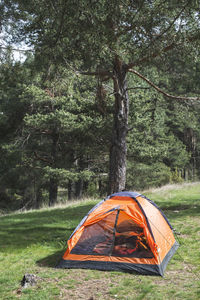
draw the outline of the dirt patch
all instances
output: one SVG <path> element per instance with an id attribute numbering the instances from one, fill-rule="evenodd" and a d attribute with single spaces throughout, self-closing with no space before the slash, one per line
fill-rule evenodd
<path id="1" fill-rule="evenodd" d="M 76 287 L 77 288 L 72 290 L 66 289 L 62 289 L 60 293 L 60 299 L 82 299 L 86 300 L 105 299 L 110 299 L 108 289 L 109 283 L 104 281 L 104 279 L 91 279 L 91 280 L 83 282 Z"/>
<path id="2" fill-rule="evenodd" d="M 72 277 L 76 275 L 77 280 L 78 278 L 78 283 L 72 288 L 61 288 L 60 294 L 60 298 L 58 299 L 66 300 L 71 299 L 78 300 L 76 299 L 93 300 L 100 300 L 102 299 L 111 300 L 114 298 L 113 297 L 109 295 L 109 293 L 110 285 L 117 284 L 117 278 L 110 278 L 112 277 L 107 275 L 109 274 L 104 272 L 99 272 L 98 277 L 99 278 L 88 278 L 88 273 L 83 270 L 78 270 L 78 274 L 71 274 Z"/>

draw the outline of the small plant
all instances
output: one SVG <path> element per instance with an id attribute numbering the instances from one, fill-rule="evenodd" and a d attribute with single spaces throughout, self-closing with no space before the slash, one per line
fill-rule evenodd
<path id="1" fill-rule="evenodd" d="M 178 170 L 178 168 L 175 168 L 175 170 L 171 172 L 170 181 L 172 183 L 183 183 L 184 181 L 184 180 L 181 176 L 181 174 Z"/>

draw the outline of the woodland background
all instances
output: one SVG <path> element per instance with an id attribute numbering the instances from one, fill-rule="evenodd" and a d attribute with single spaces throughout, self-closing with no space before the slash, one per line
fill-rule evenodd
<path id="1" fill-rule="evenodd" d="M 99 76 L 87 76 L 76 70 L 89 70 L 90 65 L 98 69 L 100 63 L 108 65 L 105 41 L 108 37 L 112 38 L 110 26 L 106 21 L 115 20 L 116 7 L 121 10 L 121 16 L 129 17 L 127 10 L 133 9 L 136 21 L 146 29 L 142 32 L 136 31 L 144 46 L 138 42 L 133 54 L 137 59 L 148 55 L 148 59 L 134 68 L 161 89 L 172 95 L 194 97 L 200 94 L 199 24 L 198 1 L 174 1 L 171 7 L 171 1 L 143 1 L 143 7 L 139 6 L 139 1 L 100 1 L 103 9 L 108 12 L 102 23 L 95 23 L 101 15 L 94 1 L 78 1 L 82 9 L 78 17 L 82 21 L 85 15 L 90 16 L 93 10 L 94 20 L 87 24 L 90 29 L 93 21 L 101 32 L 101 36 L 96 38 L 95 52 L 102 44 L 101 54 L 95 63 L 91 64 L 90 47 L 94 41 L 94 36 L 81 34 L 82 23 L 77 23 L 77 16 L 71 14 L 70 22 L 76 33 L 70 31 L 69 22 L 65 21 L 69 29 L 61 39 L 59 34 L 64 28 L 64 5 L 77 8 L 77 1 L 48 1 L 49 7 L 46 1 L 2 1 L 0 8 L 2 14 L 1 27 L 3 34 L 0 50 L 0 210 L 7 211 L 28 208 L 38 208 L 45 204 L 50 205 L 72 199 L 99 195 L 106 196 L 107 192 L 111 141 L 113 132 L 113 119 L 115 99 L 112 83 Z M 158 92 L 145 81 L 131 73 L 127 79 L 129 98 L 129 109 L 127 138 L 127 164 L 126 189 L 137 190 L 161 186 L 168 183 L 200 180 L 200 106 L 199 101 L 169 98 Z M 123 32 L 123 47 L 131 53 L 129 30 Z M 119 57 L 125 62 L 126 54 L 122 48 L 115 48 L 114 58 Z M 14 50 L 20 42 L 25 41 L 32 47 L 26 51 Z M 175 45 L 168 53 L 165 48 L 173 35 Z M 155 58 L 154 50 L 163 48 L 165 54 Z M 121 26 L 118 15 L 117 24 L 121 29 L 126 24 L 121 17 Z M 160 13 L 159 24 L 154 24 L 154 17 Z M 88 41 L 83 51 L 78 42 L 84 43 L 87 37 Z M 145 34 L 152 37 L 153 42 L 142 38 Z M 14 59 L 16 52 L 24 58 L 19 60 Z M 161 32 L 159 38 L 153 38 L 156 31 Z M 68 40 L 74 40 L 74 45 L 69 44 Z M 140 18 L 146 11 L 146 18 Z M 79 25 L 80 37 L 76 31 Z M 112 62 L 112 51 L 110 50 L 110 58 Z M 150 54 L 148 47 L 152 43 Z M 191 36 L 196 36 L 192 41 Z"/>

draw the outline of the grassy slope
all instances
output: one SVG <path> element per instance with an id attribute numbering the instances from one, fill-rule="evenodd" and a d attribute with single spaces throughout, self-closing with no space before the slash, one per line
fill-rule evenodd
<path id="1" fill-rule="evenodd" d="M 0 299 L 86 299 L 147 299 L 200 299 L 200 285 L 198 280 L 200 269 L 200 183 L 177 186 L 169 186 L 143 193 L 157 203 L 164 211 L 175 228 L 182 233 L 178 237 L 181 246 L 169 264 L 164 277 L 146 276 L 116 272 L 107 272 L 87 270 L 73 270 L 53 269 L 54 265 L 64 251 L 67 238 L 81 219 L 97 201 L 89 201 L 60 208 L 9 215 L 0 217 Z M 35 287 L 20 289 L 20 281 L 25 273 L 33 273 L 41 278 Z"/>

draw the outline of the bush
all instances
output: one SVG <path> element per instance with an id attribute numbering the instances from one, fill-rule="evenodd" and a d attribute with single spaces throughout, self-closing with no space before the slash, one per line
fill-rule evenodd
<path id="1" fill-rule="evenodd" d="M 170 182 L 171 176 L 171 172 L 169 167 L 162 163 L 157 163 L 150 165 L 145 164 L 141 163 L 138 163 L 135 165 L 128 163 L 127 170 L 127 189 L 133 189 L 137 190 L 144 189 L 151 187 L 159 187 L 166 184 Z"/>
<path id="2" fill-rule="evenodd" d="M 182 179 L 180 172 L 179 174 L 177 167 L 174 172 L 173 170 L 171 173 L 170 180 L 171 183 L 183 183 L 184 181 L 183 177 Z"/>

